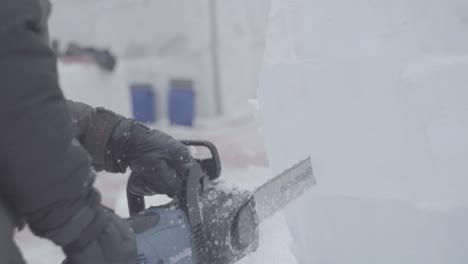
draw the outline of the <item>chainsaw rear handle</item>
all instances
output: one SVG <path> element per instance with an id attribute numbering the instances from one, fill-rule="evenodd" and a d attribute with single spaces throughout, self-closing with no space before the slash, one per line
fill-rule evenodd
<path id="1" fill-rule="evenodd" d="M 212 142 L 200 140 L 181 140 L 181 142 L 187 146 L 200 147 L 207 148 L 210 152 L 212 158 L 200 159 L 196 159 L 200 164 L 204 173 L 204 174 L 208 176 L 210 180 L 214 180 L 220 177 L 222 168 L 220 157 L 219 153 L 216 147 Z"/>

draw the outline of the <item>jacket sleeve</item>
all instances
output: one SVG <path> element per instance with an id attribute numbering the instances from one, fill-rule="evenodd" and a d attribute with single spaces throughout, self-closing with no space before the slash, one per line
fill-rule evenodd
<path id="1" fill-rule="evenodd" d="M 84 227 L 94 219 L 94 213 L 78 214 L 85 208 L 94 208 L 100 205 L 99 199 L 89 199 L 100 195 L 92 188 L 95 174 L 91 169 L 90 157 L 75 138 L 75 131 L 66 102 L 59 87 L 56 66 L 56 59 L 43 37 L 44 12 L 37 0 L 1 0 L 0 5 L 0 77 L 2 84 L 0 91 L 0 195 L 11 205 L 18 215 L 25 218 L 33 231 L 39 236 L 51 239 L 57 244 L 64 245 L 76 239 Z"/>
<path id="2" fill-rule="evenodd" d="M 108 145 L 110 138 L 115 128 L 124 117 L 114 113 L 101 107 L 95 108 L 83 103 L 68 100 L 67 103 L 73 121 L 77 129 L 77 137 L 80 142 L 87 151 L 91 155 L 93 167 L 98 171 L 105 170 L 109 172 L 119 172 L 114 167 L 111 154 Z"/>

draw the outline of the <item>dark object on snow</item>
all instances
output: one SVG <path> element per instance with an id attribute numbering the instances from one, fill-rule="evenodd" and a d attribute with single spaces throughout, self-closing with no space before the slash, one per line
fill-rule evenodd
<path id="1" fill-rule="evenodd" d="M 71 56 L 69 57 L 77 56 L 81 56 L 81 50 L 80 46 L 76 43 L 74 42 L 70 42 L 67 46 L 67 47 L 63 55 L 64 56 Z"/>
<path id="2" fill-rule="evenodd" d="M 117 60 L 115 56 L 107 49 L 102 50 L 92 47 L 82 47 L 78 44 L 74 42 L 70 42 L 67 47 L 66 51 L 64 52 L 63 57 L 86 57 L 90 58 L 101 68 L 106 71 L 113 72 L 116 66 Z"/>
<path id="3" fill-rule="evenodd" d="M 106 50 L 105 49 L 103 53 L 99 53 L 97 57 L 96 58 L 98 65 L 99 65 L 104 69 L 105 69 L 110 72 L 113 72 L 116 66 L 117 62 L 116 58 L 110 51 Z"/>
<path id="4" fill-rule="evenodd" d="M 0 1 L 0 78 L 2 85 L 0 92 L 0 166 L 0 197 L 12 211 L 12 215 L 26 220 L 31 230 L 37 235 L 50 240 L 66 249 L 72 258 L 78 259 L 81 249 L 85 251 L 94 247 L 87 260 L 83 259 L 74 263 L 106 263 L 134 264 L 136 255 L 133 235 L 128 232 L 130 226 L 102 207 L 99 194 L 93 187 L 95 176 L 88 154 L 75 138 L 75 127 L 71 120 L 67 105 L 59 86 L 56 65 L 56 57 L 48 45 L 46 25 L 46 8 L 41 8 L 40 4 L 49 2 L 34 0 L 15 0 L 13 1 Z M 106 254 L 99 250 L 104 250 L 109 254 L 116 253 L 112 258 L 98 258 Z M 104 246 L 99 244 L 102 239 L 116 242 Z M 3 253 L 0 257 L 0 263 L 12 263 L 5 258 Z M 0 229 L 12 229 L 8 224 L 0 223 Z M 7 237 L 0 237 L 7 240 L 1 243 L 14 243 Z"/>
<path id="5" fill-rule="evenodd" d="M 110 72 L 113 72 L 115 68 L 117 62 L 115 56 L 108 50 L 107 49 L 103 50 L 99 50 L 95 48 L 89 47 L 81 49 L 81 54 L 85 56 L 87 55 L 92 57 L 96 63 L 98 65 L 103 69 Z"/>

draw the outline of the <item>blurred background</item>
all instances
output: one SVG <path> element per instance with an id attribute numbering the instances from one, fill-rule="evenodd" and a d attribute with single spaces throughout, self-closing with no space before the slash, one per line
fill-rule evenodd
<path id="1" fill-rule="evenodd" d="M 248 111 L 248 99 L 255 98 L 262 53 L 269 0 L 250 1 L 246 0 L 194 0 L 190 1 L 176 0 L 167 1 L 161 0 L 53 0 L 53 13 L 49 24 L 54 48 L 61 59 L 59 64 L 62 86 L 68 96 L 97 105 L 103 105 L 113 110 L 151 123 L 160 121 L 189 126 L 197 123 L 200 118 L 241 115 Z"/>

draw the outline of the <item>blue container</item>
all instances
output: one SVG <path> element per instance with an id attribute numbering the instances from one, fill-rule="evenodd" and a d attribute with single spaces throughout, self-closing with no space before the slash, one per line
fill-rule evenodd
<path id="1" fill-rule="evenodd" d="M 189 80 L 172 80 L 170 83 L 169 101 L 168 105 L 169 119 L 171 125 L 175 125 L 182 126 L 192 127 L 194 119 L 195 113 L 195 96 L 193 84 L 193 81 Z"/>
<path id="2" fill-rule="evenodd" d="M 133 111 L 133 115 L 136 120 L 143 123 L 152 123 L 156 121 L 155 96 L 153 88 L 151 84 L 132 84 L 131 87 L 132 105 Z"/>

